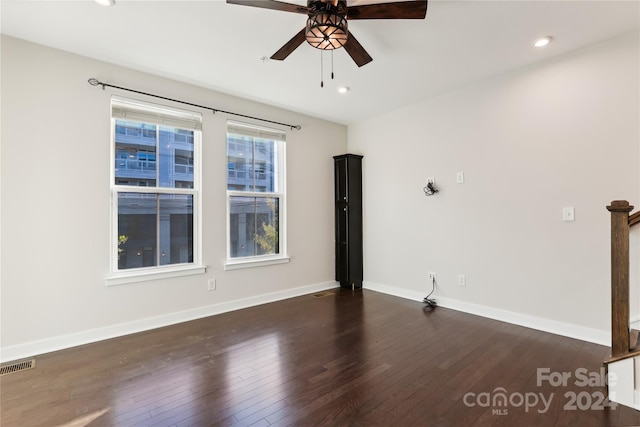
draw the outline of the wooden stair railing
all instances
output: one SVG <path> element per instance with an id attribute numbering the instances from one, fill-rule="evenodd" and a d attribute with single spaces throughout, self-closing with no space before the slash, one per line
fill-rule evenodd
<path id="1" fill-rule="evenodd" d="M 628 356 L 634 356 L 640 354 L 640 348 L 637 348 L 638 342 L 638 330 L 630 330 L 630 299 L 629 270 L 629 232 L 630 226 L 640 223 L 640 212 L 629 215 L 634 207 L 624 200 L 615 200 L 607 208 L 611 213 L 611 283 L 612 343 L 611 347 L 612 351 L 611 357 L 608 362 L 619 360 Z"/>

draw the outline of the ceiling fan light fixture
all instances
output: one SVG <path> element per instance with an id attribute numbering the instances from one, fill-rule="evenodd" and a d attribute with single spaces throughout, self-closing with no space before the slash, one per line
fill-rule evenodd
<path id="1" fill-rule="evenodd" d="M 347 41 L 348 33 L 346 16 L 337 14 L 329 11 L 310 15 L 307 21 L 305 35 L 306 41 L 312 46 L 318 49 L 327 50 L 342 48 Z"/>

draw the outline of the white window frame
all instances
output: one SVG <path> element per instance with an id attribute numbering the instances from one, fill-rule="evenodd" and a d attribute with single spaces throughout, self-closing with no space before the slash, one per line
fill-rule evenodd
<path id="1" fill-rule="evenodd" d="M 227 212 L 226 216 L 227 228 L 226 238 L 227 254 L 224 270 L 231 270 L 287 263 L 290 259 L 287 250 L 287 230 L 286 185 L 286 133 L 280 130 L 262 127 L 257 125 L 228 120 L 227 125 L 227 143 L 226 154 L 228 149 L 228 136 L 230 128 L 245 128 L 248 133 L 264 136 L 273 135 L 277 145 L 277 192 L 236 191 L 228 189 L 228 172 L 225 168 L 225 184 L 227 189 L 226 204 Z M 278 215 L 278 237 L 279 249 L 277 254 L 239 257 L 231 258 L 231 210 L 230 201 L 233 196 L 266 198 L 271 197 L 277 197 L 279 210 Z"/>
<path id="2" fill-rule="evenodd" d="M 110 169 L 111 217 L 110 243 L 110 271 L 105 281 L 107 286 L 201 274 L 206 273 L 206 267 L 202 263 L 202 241 L 201 237 L 202 223 L 201 185 L 202 163 L 202 133 L 201 129 L 202 115 L 196 112 L 130 99 L 117 97 L 111 97 L 111 152 L 109 161 Z M 118 270 L 118 193 L 158 194 L 193 195 L 192 219 L 193 233 L 193 262 L 187 263 L 126 269 Z M 193 189 L 161 187 L 151 187 L 124 185 L 115 185 L 115 169 L 114 164 L 116 152 L 116 139 L 115 124 L 118 119 L 141 122 L 180 128 L 194 131 L 194 160 Z"/>

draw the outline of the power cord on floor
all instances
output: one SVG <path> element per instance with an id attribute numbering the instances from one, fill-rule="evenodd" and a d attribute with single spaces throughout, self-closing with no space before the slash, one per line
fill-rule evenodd
<path id="1" fill-rule="evenodd" d="M 427 307 L 434 308 L 437 306 L 436 300 L 435 299 L 431 299 L 430 297 L 433 293 L 435 290 L 435 281 L 436 283 L 435 277 L 432 277 L 432 289 L 430 293 L 423 299 L 423 302 Z"/>

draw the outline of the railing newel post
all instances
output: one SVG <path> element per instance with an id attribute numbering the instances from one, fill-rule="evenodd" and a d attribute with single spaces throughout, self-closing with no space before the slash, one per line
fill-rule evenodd
<path id="1" fill-rule="evenodd" d="M 607 208 L 611 213 L 611 277 L 612 345 L 612 357 L 623 355 L 630 351 L 629 318 L 630 314 L 629 279 L 629 213 L 635 208 L 624 200 L 615 200 Z"/>

